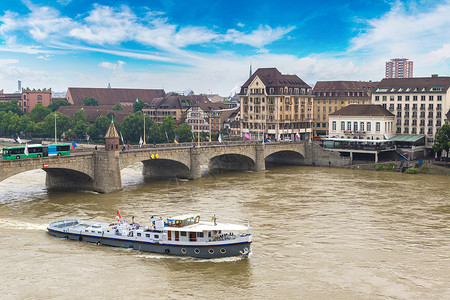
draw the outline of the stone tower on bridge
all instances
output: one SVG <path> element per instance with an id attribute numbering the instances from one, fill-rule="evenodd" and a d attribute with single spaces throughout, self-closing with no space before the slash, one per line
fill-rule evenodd
<path id="1" fill-rule="evenodd" d="M 118 151 L 119 149 L 119 136 L 116 128 L 112 120 L 107 132 L 105 136 L 105 150 L 108 151 Z"/>

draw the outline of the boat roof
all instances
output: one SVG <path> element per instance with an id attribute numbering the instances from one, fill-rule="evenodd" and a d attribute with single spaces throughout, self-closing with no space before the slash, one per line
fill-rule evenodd
<path id="1" fill-rule="evenodd" d="M 220 230 L 225 231 L 244 231 L 250 229 L 246 226 L 234 224 L 224 224 L 226 223 L 214 225 L 214 223 L 212 222 L 200 222 L 198 223 L 189 225 L 181 227 L 168 227 L 164 228 L 167 230 L 174 231 L 185 231 L 194 232 L 213 231 L 217 230 L 216 231 Z"/>
<path id="2" fill-rule="evenodd" d="M 169 221 L 182 221 L 197 217 L 197 216 L 201 217 L 200 216 L 199 214 L 184 214 L 186 215 L 182 215 L 173 217 L 166 219 Z"/>

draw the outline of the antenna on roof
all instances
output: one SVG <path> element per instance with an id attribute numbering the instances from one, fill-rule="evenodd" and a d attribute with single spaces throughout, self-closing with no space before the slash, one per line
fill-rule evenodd
<path id="1" fill-rule="evenodd" d="M 250 60 L 250 65 L 249 78 L 252 76 L 252 63 Z"/>
<path id="2" fill-rule="evenodd" d="M 110 83 L 108 83 L 107 88 L 109 88 L 110 90 L 111 86 Z"/>

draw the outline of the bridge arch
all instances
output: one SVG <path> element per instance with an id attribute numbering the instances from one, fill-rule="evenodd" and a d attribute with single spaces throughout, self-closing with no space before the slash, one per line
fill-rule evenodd
<path id="1" fill-rule="evenodd" d="M 209 160 L 208 167 L 210 172 L 225 171 L 244 171 L 255 170 L 256 165 L 254 159 L 242 154 L 234 153 L 227 153 L 211 157 Z"/>
<path id="2" fill-rule="evenodd" d="M 265 157 L 265 161 L 266 165 L 274 164 L 281 165 L 304 165 L 305 163 L 303 154 L 297 151 L 289 150 L 280 150 L 282 151 L 273 152 Z"/>
<path id="3" fill-rule="evenodd" d="M 143 173 L 144 177 L 157 178 L 173 178 L 173 177 L 186 179 L 190 178 L 191 174 L 189 167 L 185 164 L 179 161 L 170 159 L 151 159 L 142 161 L 143 165 Z"/>
<path id="4" fill-rule="evenodd" d="M 47 188 L 54 189 L 62 188 L 66 189 L 68 188 L 72 189 L 91 190 L 94 188 L 94 181 L 93 177 L 83 172 L 77 170 L 64 168 L 47 168 L 43 169 L 46 173 L 46 184 Z"/>

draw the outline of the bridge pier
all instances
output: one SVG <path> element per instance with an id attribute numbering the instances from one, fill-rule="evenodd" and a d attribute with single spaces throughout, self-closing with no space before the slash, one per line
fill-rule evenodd
<path id="1" fill-rule="evenodd" d="M 265 163 L 264 144 L 256 144 L 255 151 L 255 170 L 253 171 L 260 172 L 265 171 Z"/>
<path id="2" fill-rule="evenodd" d="M 120 169 L 120 157 L 118 151 L 94 151 L 93 156 L 94 154 L 94 175 L 93 190 L 102 193 L 108 193 L 122 190 L 122 183 Z"/>
<path id="3" fill-rule="evenodd" d="M 195 180 L 195 179 L 199 179 L 201 176 L 201 172 L 200 153 L 200 149 L 194 147 L 190 149 L 190 179 Z"/>

